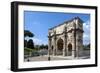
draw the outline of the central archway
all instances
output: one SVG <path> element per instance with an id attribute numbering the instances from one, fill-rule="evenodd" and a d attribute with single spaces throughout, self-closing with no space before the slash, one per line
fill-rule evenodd
<path id="1" fill-rule="evenodd" d="M 63 40 L 60 38 L 57 42 L 57 55 L 62 55 L 63 53 Z"/>
<path id="2" fill-rule="evenodd" d="M 71 56 L 72 54 L 72 44 L 70 44 L 72 43 L 68 44 L 68 56 Z"/>

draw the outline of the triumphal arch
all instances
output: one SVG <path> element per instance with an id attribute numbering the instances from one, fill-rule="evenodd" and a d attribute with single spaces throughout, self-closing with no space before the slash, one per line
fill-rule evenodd
<path id="1" fill-rule="evenodd" d="M 82 52 L 83 46 L 83 21 L 78 17 L 76 17 L 68 21 L 63 22 L 63 23 L 53 27 L 54 28 L 50 28 L 48 32 L 48 54 L 54 56 L 60 56 L 58 55 L 63 56 L 67 56 L 78 57 L 81 52 Z"/>

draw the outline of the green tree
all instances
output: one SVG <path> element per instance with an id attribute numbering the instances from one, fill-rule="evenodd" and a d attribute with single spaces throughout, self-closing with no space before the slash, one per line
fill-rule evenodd
<path id="1" fill-rule="evenodd" d="M 43 49 L 45 47 L 43 43 L 41 46 L 40 44 L 40 49 Z"/>
<path id="2" fill-rule="evenodd" d="M 40 44 L 40 49 L 48 49 L 48 45 L 46 45 L 42 44 L 41 46 Z"/>
<path id="3" fill-rule="evenodd" d="M 87 47 L 90 48 L 90 44 L 88 44 Z"/>
<path id="4" fill-rule="evenodd" d="M 24 30 L 24 37 L 34 37 L 34 34 L 28 30 Z"/>
<path id="5" fill-rule="evenodd" d="M 30 39 L 27 43 L 27 48 L 29 48 L 33 49 L 34 48 L 34 44 L 32 39 Z"/>
<path id="6" fill-rule="evenodd" d="M 24 47 L 27 47 L 27 40 L 24 40 Z"/>
<path id="7" fill-rule="evenodd" d="M 48 49 L 48 45 L 45 45 L 45 49 Z"/>
<path id="8" fill-rule="evenodd" d="M 33 49 L 34 45 L 34 44 L 33 40 L 29 41 L 28 42 L 25 38 L 28 37 L 34 37 L 34 34 L 28 30 L 24 30 L 24 43 L 24 47 L 29 47 L 31 41 L 31 45 L 33 44 L 33 47 L 31 46 Z M 28 45 L 28 43 L 29 43 L 29 44 Z"/>

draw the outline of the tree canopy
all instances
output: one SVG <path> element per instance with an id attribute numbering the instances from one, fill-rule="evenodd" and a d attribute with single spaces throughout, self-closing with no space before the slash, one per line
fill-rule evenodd
<path id="1" fill-rule="evenodd" d="M 24 39 L 24 47 L 27 47 L 27 40 Z"/>
<path id="2" fill-rule="evenodd" d="M 30 39 L 27 43 L 27 48 L 31 48 L 32 50 L 34 47 L 34 43 L 32 39 Z"/>
<path id="3" fill-rule="evenodd" d="M 24 39 L 24 47 L 30 48 L 33 49 L 34 47 L 34 43 L 32 39 L 29 39 L 29 41 L 26 39 Z M 28 30 L 24 30 L 24 38 L 27 37 L 34 37 L 34 34 Z"/>
<path id="4" fill-rule="evenodd" d="M 42 46 L 41 44 L 39 48 L 42 49 L 48 49 L 48 45 L 46 45 L 42 44 Z"/>
<path id="5" fill-rule="evenodd" d="M 34 37 L 34 34 L 28 30 L 24 30 L 24 36 L 27 37 Z"/>

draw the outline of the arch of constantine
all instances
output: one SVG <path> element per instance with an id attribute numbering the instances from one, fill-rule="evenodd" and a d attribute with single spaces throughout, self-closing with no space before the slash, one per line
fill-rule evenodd
<path id="1" fill-rule="evenodd" d="M 81 51 L 82 53 L 83 45 L 83 21 L 78 17 L 76 17 L 68 21 L 63 22 L 65 23 L 59 24 L 59 25 L 49 29 L 48 34 L 48 54 L 50 55 L 57 56 L 61 55 L 59 56 L 67 56 L 78 57 L 80 53 Z"/>

